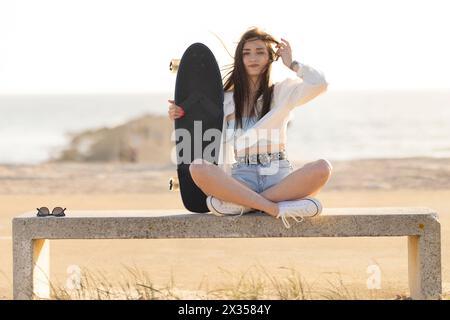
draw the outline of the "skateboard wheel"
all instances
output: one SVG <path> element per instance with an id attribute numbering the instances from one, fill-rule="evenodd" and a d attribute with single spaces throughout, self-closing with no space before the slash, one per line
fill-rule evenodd
<path id="1" fill-rule="evenodd" d="M 179 191 L 179 182 L 177 177 L 171 177 L 169 180 L 169 190 L 172 191 Z"/>
<path id="2" fill-rule="evenodd" d="M 170 63 L 170 66 L 169 67 L 171 72 L 176 73 L 178 70 L 180 62 L 180 59 L 172 59 Z"/>

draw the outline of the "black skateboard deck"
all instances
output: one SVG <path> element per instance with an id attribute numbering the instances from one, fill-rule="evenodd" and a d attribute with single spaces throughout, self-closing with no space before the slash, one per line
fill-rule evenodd
<path id="1" fill-rule="evenodd" d="M 204 135 L 208 129 L 216 129 L 221 133 L 223 122 L 223 107 L 224 95 L 222 81 L 219 67 L 213 54 L 208 47 L 201 43 L 195 43 L 187 48 L 179 63 L 175 88 L 175 104 L 182 107 L 185 112 L 184 116 L 175 120 L 175 129 L 177 160 L 177 172 L 182 200 L 186 209 L 193 212 L 204 213 L 209 211 L 206 205 L 206 195 L 194 182 L 188 168 L 194 159 L 201 158 L 217 165 L 220 146 L 220 135 L 213 138 Z M 188 140 L 185 134 L 189 133 Z"/>

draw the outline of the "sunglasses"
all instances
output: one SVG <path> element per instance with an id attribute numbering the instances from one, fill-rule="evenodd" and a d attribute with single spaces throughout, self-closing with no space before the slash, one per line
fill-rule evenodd
<path id="1" fill-rule="evenodd" d="M 47 207 L 40 207 L 42 208 L 37 208 L 38 212 L 37 215 L 38 217 L 53 216 L 60 217 L 65 216 L 65 212 L 66 208 L 56 207 L 53 209 L 51 213 Z"/>

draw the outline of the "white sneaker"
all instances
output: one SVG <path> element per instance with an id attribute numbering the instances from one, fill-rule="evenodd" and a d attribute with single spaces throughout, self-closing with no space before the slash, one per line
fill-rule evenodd
<path id="1" fill-rule="evenodd" d="M 241 215 L 252 210 L 251 208 L 245 207 L 241 205 L 235 204 L 230 202 L 226 202 L 212 196 L 208 196 L 206 199 L 206 203 L 208 208 L 209 208 L 210 212 L 217 216 L 232 215 Z"/>
<path id="2" fill-rule="evenodd" d="M 322 212 L 322 204 L 317 199 L 308 197 L 297 200 L 283 201 L 278 203 L 279 209 L 279 213 L 276 218 L 281 218 L 286 228 L 290 228 L 290 225 L 287 218 L 293 218 L 297 223 L 303 221 L 303 217 L 312 217 L 318 215 Z M 299 216 L 301 220 L 297 219 Z"/>

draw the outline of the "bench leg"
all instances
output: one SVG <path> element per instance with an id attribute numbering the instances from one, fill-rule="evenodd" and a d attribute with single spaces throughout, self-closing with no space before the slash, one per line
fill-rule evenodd
<path id="1" fill-rule="evenodd" d="M 13 248 L 13 265 L 13 295 L 14 299 L 25 300 L 36 298 L 46 299 L 50 298 L 50 291 L 49 266 L 50 268 L 49 257 L 50 249 L 49 244 L 49 240 L 43 239 L 25 240 L 14 239 Z"/>
<path id="2" fill-rule="evenodd" d="M 441 257 L 440 232 L 432 234 L 429 233 L 422 236 L 408 236 L 408 267 L 410 294 L 412 299 L 439 299 L 442 293 L 441 274 Z"/>

